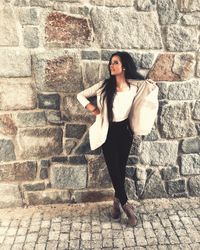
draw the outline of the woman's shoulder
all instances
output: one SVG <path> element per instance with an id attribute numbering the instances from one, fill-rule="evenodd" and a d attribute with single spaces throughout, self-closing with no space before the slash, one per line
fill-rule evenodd
<path id="1" fill-rule="evenodd" d="M 133 86 L 137 86 L 143 83 L 145 80 L 135 79 L 127 79 L 128 82 Z"/>
<path id="2" fill-rule="evenodd" d="M 155 84 L 157 83 L 153 80 L 149 78 L 147 79 L 127 79 L 127 80 L 130 84 L 138 87 L 145 83 L 148 83 Z"/>

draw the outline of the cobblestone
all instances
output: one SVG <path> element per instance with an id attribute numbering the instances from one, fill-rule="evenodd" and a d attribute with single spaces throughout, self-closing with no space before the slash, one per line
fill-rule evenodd
<path id="1" fill-rule="evenodd" d="M 200 198 L 179 198 L 169 200 L 165 199 L 155 200 L 157 199 L 139 201 L 141 202 L 132 201 L 138 215 L 139 221 L 136 227 L 131 227 L 128 223 L 126 216 L 122 210 L 121 219 L 117 221 L 110 218 L 110 210 L 113 202 L 108 202 L 77 204 L 66 204 L 42 206 L 24 208 L 4 209 L 0 209 L 0 250 L 52 250 L 81 249 L 133 250 L 141 250 L 145 249 L 154 250 L 172 250 L 181 249 L 185 250 L 189 249 L 196 250 L 200 250 Z"/>

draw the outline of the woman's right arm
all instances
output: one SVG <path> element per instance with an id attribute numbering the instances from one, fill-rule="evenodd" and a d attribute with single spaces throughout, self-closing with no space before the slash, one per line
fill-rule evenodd
<path id="1" fill-rule="evenodd" d="M 82 91 L 77 94 L 77 98 L 81 105 L 85 108 L 92 112 L 92 113 L 96 115 L 100 113 L 99 109 L 97 108 L 99 107 L 94 106 L 88 99 L 89 97 L 96 96 L 97 92 L 97 91 L 102 85 L 103 81 L 101 81 L 88 88 Z"/>

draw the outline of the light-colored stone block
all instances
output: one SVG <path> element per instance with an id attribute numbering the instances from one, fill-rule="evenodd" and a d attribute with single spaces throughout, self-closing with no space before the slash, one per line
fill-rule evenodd
<path id="1" fill-rule="evenodd" d="M 50 172 L 51 179 L 51 183 L 53 188 L 66 189 L 68 188 L 73 189 L 84 188 L 86 187 L 87 175 L 87 165 L 68 165 L 56 163 L 55 163 L 51 165 L 51 174 Z"/>
<path id="2" fill-rule="evenodd" d="M 7 4 L 3 2 L 5 1 L 1 1 L 0 8 L 0 27 L 1 33 L 0 46 L 18 46 L 19 44 L 19 40 L 17 28 L 17 23 L 15 18 L 13 9 Z M 0 53 L 1 55 L 1 51 Z"/>
<path id="3" fill-rule="evenodd" d="M 80 60 L 77 54 L 73 52 L 63 52 L 63 50 L 50 50 L 50 51 L 33 55 L 33 68 L 35 73 L 36 87 L 41 91 L 54 92 L 58 92 L 77 93 L 83 89 L 82 82 L 82 76 L 80 64 Z"/>
<path id="4" fill-rule="evenodd" d="M 191 108 L 189 103 L 188 102 L 184 102 L 180 103 L 170 103 L 166 105 L 163 106 L 161 113 L 160 121 L 161 125 L 161 129 L 162 137 L 167 138 L 177 138 L 195 136 L 197 133 L 195 126 L 195 124 L 193 120 L 191 120 Z"/>
<path id="5" fill-rule="evenodd" d="M 24 49 L 14 48 L 0 48 L 0 77 L 24 77 L 31 76 L 31 56 L 29 51 Z"/>
<path id="6" fill-rule="evenodd" d="M 50 204 L 65 203 L 70 201 L 70 194 L 69 190 L 62 190 L 48 189 L 46 190 L 40 191 L 36 191 L 30 192 L 32 191 L 26 192 L 25 191 L 25 196 L 28 204 L 31 205 L 45 205 Z"/>
<path id="7" fill-rule="evenodd" d="M 113 199 L 113 197 L 114 193 L 112 188 L 108 189 L 95 189 L 92 188 L 90 189 L 75 190 L 72 192 L 72 196 L 71 199 L 76 202 L 92 202 L 109 201 Z"/>
<path id="8" fill-rule="evenodd" d="M 200 155 L 198 154 L 183 154 L 181 157 L 181 174 L 183 175 L 187 175 L 200 174 Z"/>
<path id="9" fill-rule="evenodd" d="M 152 165 L 158 165 L 175 164 L 177 159 L 178 146 L 178 142 L 174 141 L 175 142 L 153 142 L 143 141 L 140 145 L 140 156 L 142 163 Z"/>
<path id="10" fill-rule="evenodd" d="M 52 127 L 50 128 L 41 128 L 19 129 L 19 131 L 17 137 L 17 141 L 19 149 L 19 154 L 22 159 L 28 159 L 35 158 L 37 159 L 62 153 L 62 139 L 63 133 L 61 128 L 57 127 Z"/>
<path id="11" fill-rule="evenodd" d="M 91 9 L 91 16 L 95 31 L 95 35 L 100 46 L 107 49 L 125 48 L 150 49 L 161 49 L 162 47 L 161 35 L 158 21 L 157 16 L 154 12 L 134 12 L 132 8 L 117 8 L 113 9 L 109 8 L 100 8 L 99 7 Z"/>
<path id="12" fill-rule="evenodd" d="M 15 207 L 22 206 L 22 199 L 20 193 L 18 184 L 10 183 L 0 183 L 0 208 Z"/>
<path id="13" fill-rule="evenodd" d="M 0 110 L 15 110 L 32 109 L 36 107 L 36 98 L 35 91 L 31 83 L 23 84 L 25 83 L 6 81 L 0 80 L 0 97 L 1 95 L 0 102 Z"/>
<path id="14" fill-rule="evenodd" d="M 166 45 L 166 49 L 169 51 L 196 51 L 198 47 L 198 34 L 197 27 L 193 26 L 187 27 L 176 25 L 172 26 L 167 26 L 165 31 L 166 33 L 166 39 L 165 43 Z"/>

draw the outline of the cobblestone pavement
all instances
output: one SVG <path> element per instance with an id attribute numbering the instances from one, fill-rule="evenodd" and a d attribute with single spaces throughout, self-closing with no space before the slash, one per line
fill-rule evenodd
<path id="1" fill-rule="evenodd" d="M 37 250 L 72 249 L 122 249 L 127 250 L 134 249 L 138 250 L 143 249 L 195 249 L 200 250 L 200 198 L 179 198 L 170 200 L 164 199 L 154 200 L 146 200 L 138 202 L 134 201 L 130 203 L 136 206 L 136 210 L 139 217 L 139 223 L 135 228 L 128 225 L 126 216 L 123 212 L 120 221 L 115 221 L 110 218 L 109 212 L 113 202 L 107 202 L 80 204 L 52 205 L 25 208 L 5 209 L 0 209 L 0 249 L 6 250 L 11 249 Z"/>

